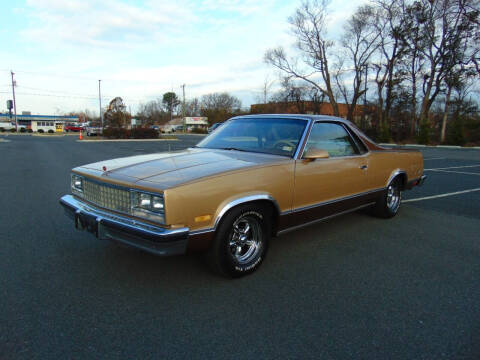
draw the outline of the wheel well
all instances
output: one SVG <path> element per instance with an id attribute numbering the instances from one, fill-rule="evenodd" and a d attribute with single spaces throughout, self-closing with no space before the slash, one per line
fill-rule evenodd
<path id="1" fill-rule="evenodd" d="M 230 212 L 240 206 L 250 205 L 254 206 L 255 205 L 268 208 L 270 209 L 272 216 L 272 236 L 275 236 L 277 232 L 278 225 L 279 211 L 276 205 L 272 201 L 268 200 L 251 200 L 253 201 L 249 201 L 238 204 L 235 206 L 229 209 L 222 217 L 223 218 Z"/>
<path id="2" fill-rule="evenodd" d="M 278 225 L 279 214 L 279 210 L 272 201 L 266 200 L 257 200 L 259 201 L 255 201 L 251 202 L 254 203 L 270 208 L 271 214 L 271 222 L 272 220 L 271 227 L 271 236 L 276 236 Z"/>
<path id="3" fill-rule="evenodd" d="M 402 173 L 397 174 L 392 180 L 392 181 L 398 178 L 400 179 L 401 183 L 401 190 L 404 191 L 407 185 L 407 174 L 402 172 Z"/>

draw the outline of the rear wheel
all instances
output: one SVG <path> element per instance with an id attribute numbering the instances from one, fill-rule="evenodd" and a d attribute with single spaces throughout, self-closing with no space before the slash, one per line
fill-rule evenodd
<path id="1" fill-rule="evenodd" d="M 401 197 L 402 183 L 401 178 L 397 177 L 391 181 L 391 182 L 388 186 L 386 191 L 384 195 L 379 198 L 374 206 L 374 214 L 379 217 L 384 218 L 391 218 L 397 214 L 401 204 Z"/>
<path id="2" fill-rule="evenodd" d="M 266 255 L 271 231 L 271 212 L 268 207 L 251 205 L 244 205 L 233 209 L 225 216 L 217 230 L 214 242 L 208 254 L 210 263 L 216 271 L 231 277 L 240 277 L 255 271 L 260 265 Z"/>

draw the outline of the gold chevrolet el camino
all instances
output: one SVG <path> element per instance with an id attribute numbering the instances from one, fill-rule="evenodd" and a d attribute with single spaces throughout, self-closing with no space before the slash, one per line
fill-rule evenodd
<path id="1" fill-rule="evenodd" d="M 351 123 L 336 117 L 300 115 L 251 115 L 232 118 L 194 147 L 183 151 L 135 156 L 100 162 L 73 168 L 71 178 L 72 194 L 63 196 L 60 201 L 67 213 L 74 221 L 76 229 L 86 229 L 99 238 L 114 240 L 159 255 L 182 254 L 189 251 L 206 250 L 209 261 L 216 270 L 228 276 L 237 277 L 254 271 L 266 256 L 270 238 L 297 227 L 366 207 L 379 217 L 390 218 L 398 212 L 401 201 L 401 192 L 423 183 L 423 157 L 419 151 L 386 149 L 375 144 Z"/>

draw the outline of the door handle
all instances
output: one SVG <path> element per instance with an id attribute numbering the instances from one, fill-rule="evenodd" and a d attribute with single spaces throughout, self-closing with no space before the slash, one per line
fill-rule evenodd
<path id="1" fill-rule="evenodd" d="M 363 165 L 359 167 L 361 168 L 359 169 L 363 170 L 366 170 L 368 167 L 368 165 Z"/>

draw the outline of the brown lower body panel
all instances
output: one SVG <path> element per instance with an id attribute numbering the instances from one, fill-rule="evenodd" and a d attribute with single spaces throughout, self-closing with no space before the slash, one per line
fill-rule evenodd
<path id="1" fill-rule="evenodd" d="M 302 209 L 298 209 L 286 214 L 280 215 L 278 225 L 278 231 L 282 231 L 292 227 L 294 227 L 332 216 L 338 214 L 369 204 L 376 201 L 378 197 L 384 194 L 386 190 L 384 189 L 378 190 L 355 196 L 337 200 Z"/>
<path id="2" fill-rule="evenodd" d="M 278 232 L 301 225 L 342 213 L 375 202 L 379 197 L 385 193 L 385 189 L 378 190 L 359 195 L 333 201 L 303 209 L 299 209 L 289 213 L 285 214 L 279 216 L 278 225 Z M 215 233 L 214 229 L 208 231 L 196 234 L 190 234 L 188 238 L 187 252 L 195 252 L 207 250 L 211 245 L 213 241 Z"/>

